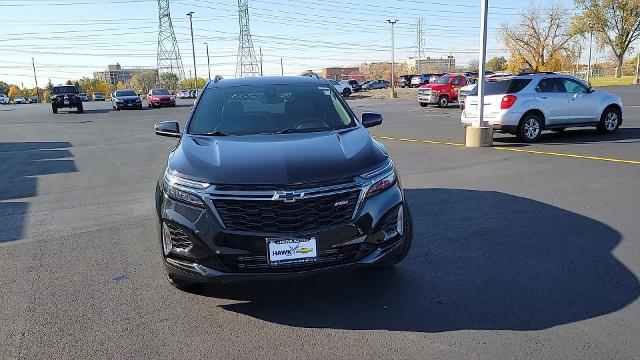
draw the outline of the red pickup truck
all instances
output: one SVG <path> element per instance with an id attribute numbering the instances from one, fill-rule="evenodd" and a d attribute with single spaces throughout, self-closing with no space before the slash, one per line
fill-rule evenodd
<path id="1" fill-rule="evenodd" d="M 445 74 L 437 79 L 432 83 L 420 86 L 417 91 L 417 99 L 421 106 L 425 107 L 429 104 L 435 104 L 439 107 L 447 107 L 452 102 L 456 102 L 458 99 L 457 91 L 468 84 L 468 81 L 464 74 Z"/>

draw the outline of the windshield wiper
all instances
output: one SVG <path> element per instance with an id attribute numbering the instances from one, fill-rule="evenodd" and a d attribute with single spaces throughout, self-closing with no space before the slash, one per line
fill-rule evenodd
<path id="1" fill-rule="evenodd" d="M 279 130 L 274 132 L 274 134 L 280 134 L 299 133 L 311 132 L 324 131 L 329 131 L 334 129 L 326 128 L 308 128 L 306 129 L 285 129 Z"/>
<path id="2" fill-rule="evenodd" d="M 229 134 L 221 131 L 216 130 L 216 131 L 209 132 L 205 133 L 197 133 L 193 135 L 217 136 L 229 136 Z"/>

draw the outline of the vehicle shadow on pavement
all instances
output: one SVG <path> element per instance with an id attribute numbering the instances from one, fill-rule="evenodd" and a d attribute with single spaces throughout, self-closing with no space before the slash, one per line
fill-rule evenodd
<path id="1" fill-rule="evenodd" d="M 579 144 L 585 144 L 601 142 L 630 143 L 640 143 L 640 128 L 627 128 L 621 127 L 616 133 L 604 135 L 599 133 L 593 128 L 582 128 L 568 129 L 560 133 L 548 132 L 544 132 L 538 141 L 533 144 L 526 144 L 520 143 L 518 139 L 513 135 L 505 134 L 494 136 L 494 142 L 506 144 L 507 143 L 513 143 L 518 146 L 526 146 L 539 144 L 550 145 Z"/>
<path id="2" fill-rule="evenodd" d="M 415 238 L 410 256 L 394 269 L 362 269 L 295 280 L 270 283 L 210 285 L 200 288 L 199 295 L 238 300 L 221 308 L 266 321 L 291 326 L 321 328 L 438 332 L 464 329 L 493 330 L 538 330 L 587 319 L 621 310 L 640 296 L 640 285 L 637 278 L 611 254 L 621 240 L 621 234 L 604 223 L 542 202 L 498 192 L 454 189 L 417 189 L 405 191 L 413 212 Z"/>
<path id="3" fill-rule="evenodd" d="M 33 197 L 38 194 L 38 176 L 52 174 L 77 172 L 72 153 L 68 149 L 73 146 L 68 142 L 0 142 L 0 197 L 0 243 L 18 240 L 24 236 L 29 206 L 27 202 L 12 201 L 14 200 Z"/>

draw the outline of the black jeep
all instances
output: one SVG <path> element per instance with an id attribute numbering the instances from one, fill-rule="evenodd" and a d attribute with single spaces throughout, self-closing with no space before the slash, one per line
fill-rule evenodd
<path id="1" fill-rule="evenodd" d="M 83 113 L 83 105 L 78 90 L 75 86 L 71 85 L 61 85 L 59 86 L 54 86 L 52 89 L 52 94 L 51 99 L 52 109 L 53 113 L 57 113 L 59 108 L 76 108 L 78 113 Z"/>

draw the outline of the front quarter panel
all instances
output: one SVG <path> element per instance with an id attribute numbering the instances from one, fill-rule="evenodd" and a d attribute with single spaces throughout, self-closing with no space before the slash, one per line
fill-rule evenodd
<path id="1" fill-rule="evenodd" d="M 597 112 L 595 115 L 596 120 L 599 120 L 602 114 L 607 107 L 613 104 L 618 105 L 622 111 L 623 106 L 621 98 L 615 95 L 609 93 L 601 92 L 595 92 L 591 94 L 598 96 L 597 103 L 598 101 Z"/>

